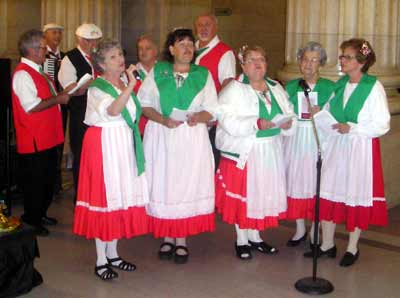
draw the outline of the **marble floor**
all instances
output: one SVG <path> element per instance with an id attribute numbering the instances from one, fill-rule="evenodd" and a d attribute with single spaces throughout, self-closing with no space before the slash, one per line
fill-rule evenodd
<path id="1" fill-rule="evenodd" d="M 312 261 L 303 257 L 307 243 L 293 249 L 285 246 L 287 239 L 292 235 L 294 228 L 293 223 L 283 222 L 279 228 L 265 231 L 261 234 L 266 241 L 277 246 L 281 251 L 275 256 L 256 254 L 251 261 L 242 261 L 236 258 L 234 251 L 235 234 L 232 227 L 217 219 L 217 231 L 189 238 L 190 259 L 187 264 L 177 265 L 168 261 L 162 261 L 157 258 L 157 251 L 160 241 L 148 236 L 119 241 L 119 251 L 121 256 L 135 263 L 138 269 L 134 272 L 119 272 L 119 278 L 111 282 L 102 281 L 94 275 L 95 253 L 94 242 L 72 234 L 71 229 L 73 213 L 73 207 L 70 183 L 66 183 L 64 192 L 56 198 L 51 207 L 49 214 L 58 218 L 59 224 L 55 227 L 50 227 L 50 237 L 38 238 L 41 257 L 35 261 L 35 266 L 41 273 L 45 282 L 21 298 L 99 298 L 122 297 L 151 298 L 225 298 L 259 298 L 272 297 L 293 298 L 311 297 L 297 291 L 294 287 L 296 280 L 312 275 Z M 360 243 L 360 259 L 353 267 L 341 268 L 338 263 L 346 247 L 347 235 L 341 227 L 337 230 L 338 257 L 334 259 L 321 259 L 318 264 L 318 275 L 331 281 L 335 288 L 333 292 L 323 297 L 358 298 L 400 298 L 400 207 L 390 210 L 390 226 L 384 229 L 372 229 L 362 235 Z M 14 215 L 21 214 L 21 203 L 16 202 L 13 210 Z"/>

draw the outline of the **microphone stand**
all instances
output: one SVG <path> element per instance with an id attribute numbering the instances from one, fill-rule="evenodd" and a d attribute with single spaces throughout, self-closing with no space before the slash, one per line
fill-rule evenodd
<path id="1" fill-rule="evenodd" d="M 333 285 L 327 280 L 322 278 L 317 278 L 318 247 L 319 239 L 319 216 L 320 194 L 321 170 L 322 164 L 321 149 L 320 142 L 313 115 L 311 102 L 309 96 L 310 88 L 304 80 L 300 81 L 300 85 L 303 89 L 311 115 L 311 120 L 313 131 L 314 137 L 317 143 L 318 155 L 316 166 L 317 170 L 316 193 L 315 209 L 314 222 L 314 236 L 313 234 L 314 241 L 312 249 L 313 253 L 313 268 L 312 277 L 306 277 L 299 280 L 295 283 L 295 288 L 299 291 L 304 293 L 317 295 L 326 294 L 332 292 L 334 289 Z"/>

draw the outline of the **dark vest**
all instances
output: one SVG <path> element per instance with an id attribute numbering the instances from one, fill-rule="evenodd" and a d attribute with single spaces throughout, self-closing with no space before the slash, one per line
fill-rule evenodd
<path id="1" fill-rule="evenodd" d="M 69 59 L 75 68 L 76 70 L 77 77 L 77 81 L 87 73 L 92 74 L 92 68 L 90 64 L 88 64 L 88 63 L 77 48 L 74 49 L 66 53 L 66 55 Z M 79 110 L 84 109 L 82 110 L 86 111 L 87 99 L 87 92 L 84 93 L 86 94 L 79 96 L 75 96 L 71 97 L 71 98 L 68 105 L 71 110 Z"/>

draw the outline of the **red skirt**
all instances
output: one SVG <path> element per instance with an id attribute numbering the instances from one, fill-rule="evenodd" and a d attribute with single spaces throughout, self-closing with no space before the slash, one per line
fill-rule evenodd
<path id="1" fill-rule="evenodd" d="M 152 232 L 154 237 L 158 238 L 160 237 L 183 238 L 205 232 L 213 232 L 215 229 L 215 213 L 201 215 L 188 218 L 176 219 L 170 219 L 158 218 L 149 216 L 149 227 Z"/>
<path id="2" fill-rule="evenodd" d="M 314 219 L 315 198 L 299 199 L 288 197 L 287 204 L 288 202 L 287 219 L 291 220 L 302 219 Z"/>
<path id="3" fill-rule="evenodd" d="M 103 160 L 101 136 L 102 129 L 98 127 L 90 127 L 87 131 L 85 135 L 82 148 L 78 189 L 77 202 L 75 209 L 73 228 L 73 233 L 86 237 L 87 239 L 98 238 L 104 241 L 109 241 L 122 238 L 129 238 L 147 233 L 149 230 L 148 217 L 144 206 L 131 206 L 127 209 L 111 210 L 107 207 L 107 201 L 103 170 Z"/>
<path id="4" fill-rule="evenodd" d="M 236 162 L 227 158 L 221 157 L 218 170 L 215 177 L 216 193 L 216 206 L 218 213 L 222 215 L 222 220 L 230 224 L 238 224 L 241 229 L 251 229 L 262 230 L 273 227 L 277 227 L 280 219 L 286 219 L 286 211 L 274 216 L 267 215 L 261 219 L 251 218 L 247 217 L 247 207 L 246 203 L 247 189 L 247 166 L 242 170 L 236 167 Z"/>
<path id="5" fill-rule="evenodd" d="M 332 201 L 326 198 L 321 198 L 320 207 L 320 220 L 331 221 L 338 224 L 346 222 L 346 229 L 351 232 L 356 228 L 363 230 L 367 230 L 369 225 L 386 226 L 388 221 L 387 216 L 387 210 L 384 191 L 384 184 L 379 139 L 375 137 L 372 141 L 372 159 L 373 165 L 372 167 L 373 171 L 372 175 L 373 183 L 373 201 L 372 206 L 368 207 L 362 206 L 350 206 L 345 204 Z"/>

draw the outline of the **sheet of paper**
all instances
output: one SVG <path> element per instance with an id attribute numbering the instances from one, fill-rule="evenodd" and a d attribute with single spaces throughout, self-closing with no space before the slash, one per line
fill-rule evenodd
<path id="1" fill-rule="evenodd" d="M 91 79 L 92 79 L 92 75 L 91 75 L 87 73 L 85 75 L 81 77 L 81 78 L 78 82 L 76 86 L 67 93 L 70 94 L 70 95 L 77 91 L 80 88 Z"/>
<path id="2" fill-rule="evenodd" d="M 275 124 L 276 127 L 278 127 L 287 122 L 296 117 L 296 115 L 294 114 L 278 114 L 270 121 Z"/>
<path id="3" fill-rule="evenodd" d="M 333 135 L 338 135 L 340 134 L 336 130 L 332 128 L 332 125 L 338 123 L 336 120 L 329 111 L 323 110 L 314 115 L 314 119 L 316 127 L 320 135 L 322 135 L 321 134 L 326 136 Z"/>
<path id="4" fill-rule="evenodd" d="M 298 111 L 299 119 L 306 120 L 312 119 L 311 118 L 311 114 L 309 108 L 307 99 L 302 91 L 297 92 L 298 104 Z M 316 106 L 318 103 L 318 93 L 316 92 L 309 92 L 309 97 L 311 105 Z"/>
<path id="5" fill-rule="evenodd" d="M 193 113 L 192 111 L 182 110 L 175 108 L 174 107 L 169 117 L 174 120 L 178 121 L 185 122 L 190 114 Z"/>

